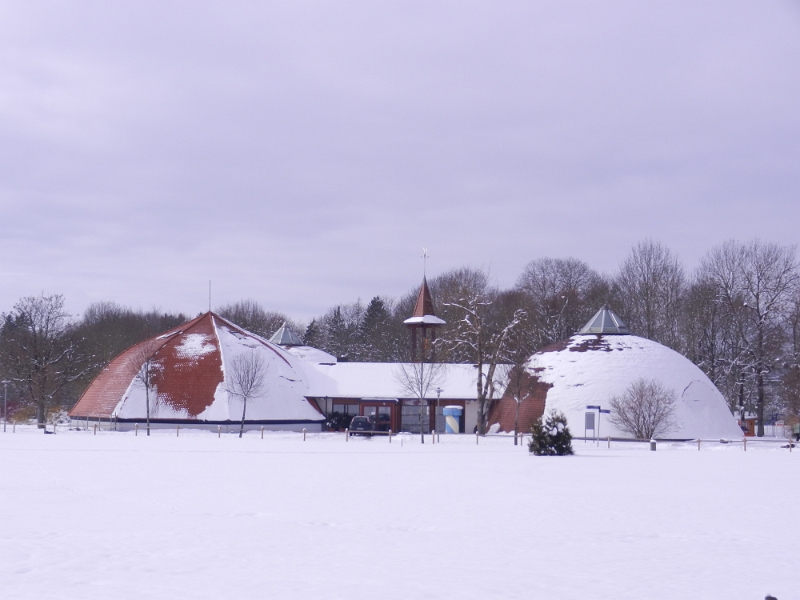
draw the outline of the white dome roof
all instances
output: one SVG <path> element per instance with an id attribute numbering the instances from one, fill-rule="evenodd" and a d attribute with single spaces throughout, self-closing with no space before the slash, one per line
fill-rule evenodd
<path id="1" fill-rule="evenodd" d="M 547 391 L 545 411 L 558 410 L 564 413 L 574 436 L 583 436 L 586 405 L 600 405 L 605 409 L 610 408 L 610 401 L 613 396 L 622 394 L 633 382 L 641 378 L 657 380 L 677 394 L 674 416 L 675 426 L 660 437 L 675 439 L 740 439 L 742 432 L 728 408 L 724 398 L 707 376 L 687 358 L 659 343 L 633 335 L 576 335 L 565 342 L 551 346 L 533 355 L 528 364 L 528 370 L 541 382 L 553 386 Z M 609 415 L 603 414 L 600 426 L 600 436 L 626 437 L 630 435 L 615 428 L 609 421 Z"/>

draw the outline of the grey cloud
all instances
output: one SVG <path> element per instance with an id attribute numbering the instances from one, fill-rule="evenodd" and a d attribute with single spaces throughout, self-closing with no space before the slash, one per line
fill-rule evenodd
<path id="1" fill-rule="evenodd" d="M 272 308 L 304 318 L 353 297 L 404 293 L 419 279 L 421 246 L 430 247 L 432 271 L 468 264 L 490 266 L 500 283 L 510 285 L 525 262 L 540 255 L 576 256 L 611 271 L 635 241 L 652 236 L 668 244 L 691 265 L 712 245 L 732 236 L 795 243 L 800 149 L 800 76 L 794 63 L 800 52 L 800 12 L 795 3 L 755 2 L 356 3 L 71 2 L 5 4 L 0 15 L 0 221 L 3 285 L 0 305 L 9 307 L 19 296 L 43 290 L 65 292 L 74 311 L 97 299 L 195 312 L 204 309 L 206 280 L 213 279 L 218 302 L 253 296 Z"/>

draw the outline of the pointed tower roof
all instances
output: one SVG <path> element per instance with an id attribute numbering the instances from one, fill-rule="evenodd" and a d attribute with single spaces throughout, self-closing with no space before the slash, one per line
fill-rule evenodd
<path id="1" fill-rule="evenodd" d="M 425 276 L 418 296 L 412 316 L 403 322 L 408 326 L 430 326 L 434 327 L 444 325 L 445 321 L 435 316 L 432 297 Z"/>
<path id="2" fill-rule="evenodd" d="M 583 334 L 614 335 L 628 335 L 632 333 L 617 314 L 612 311 L 607 305 L 604 305 L 587 323 L 578 333 Z"/>
<path id="3" fill-rule="evenodd" d="M 269 340 L 271 343 L 283 346 L 302 346 L 303 344 L 302 340 L 296 335 L 292 329 L 287 326 L 286 322 L 284 322 L 281 327 L 277 330 Z"/>

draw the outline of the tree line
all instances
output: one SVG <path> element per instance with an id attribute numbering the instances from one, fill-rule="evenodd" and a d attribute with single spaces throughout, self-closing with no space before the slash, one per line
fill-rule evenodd
<path id="1" fill-rule="evenodd" d="M 795 248 L 757 240 L 749 242 L 729 241 L 711 249 L 691 273 L 666 245 L 647 239 L 635 245 L 614 274 L 603 274 L 576 258 L 538 258 L 528 263 L 513 286 L 503 289 L 494 284 L 487 270 L 467 267 L 449 270 L 428 280 L 437 314 L 448 323 L 437 332 L 436 360 L 477 364 L 520 363 L 534 351 L 573 335 L 605 303 L 624 319 L 633 333 L 657 341 L 685 355 L 709 376 L 726 398 L 731 409 L 757 413 L 760 434 L 766 421 L 776 416 L 800 412 L 800 273 Z M 50 409 L 72 405 L 95 375 L 119 352 L 142 340 L 188 320 L 186 314 L 137 311 L 107 302 L 92 304 L 78 320 L 66 315 L 62 296 L 24 297 L 4 316 L 0 338 L 0 373 L 9 383 L 9 397 L 20 410 L 35 410 L 41 420 Z M 279 312 L 270 311 L 250 299 L 217 308 L 218 314 L 267 339 L 285 322 L 308 344 L 337 356 L 342 361 L 402 362 L 410 359 L 409 335 L 402 322 L 411 315 L 420 288 L 415 286 L 398 298 L 375 296 L 368 302 L 357 301 L 335 306 L 308 322 L 298 322 Z M 477 397 L 487 402 L 493 397 L 493 376 L 476 384 Z"/>

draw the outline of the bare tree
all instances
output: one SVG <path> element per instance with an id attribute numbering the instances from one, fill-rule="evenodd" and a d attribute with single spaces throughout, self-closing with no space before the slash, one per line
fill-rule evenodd
<path id="1" fill-rule="evenodd" d="M 669 430 L 674 424 L 673 417 L 677 395 L 675 391 L 666 388 L 662 383 L 655 380 L 638 379 L 626 389 L 623 394 L 611 398 L 610 403 L 612 412 L 610 418 L 611 423 L 638 439 L 653 439 Z"/>
<path id="2" fill-rule="evenodd" d="M 443 363 L 428 363 L 421 361 L 412 363 L 403 363 L 394 371 L 395 379 L 407 395 L 418 399 L 420 403 L 420 431 L 422 444 L 424 441 L 424 435 L 425 431 L 424 422 L 425 411 L 427 410 L 427 398 L 443 381 L 445 374 L 445 367 Z"/>
<path id="3" fill-rule="evenodd" d="M 541 258 L 532 261 L 526 265 L 516 284 L 516 289 L 524 293 L 528 300 L 526 311 L 528 315 L 529 337 L 535 339 L 536 349 L 571 336 L 594 314 L 598 307 L 609 300 L 610 288 L 608 281 L 582 261 L 572 258 L 561 259 Z"/>
<path id="4" fill-rule="evenodd" d="M 157 371 L 160 366 L 155 357 L 155 353 L 159 349 L 159 345 L 155 339 L 148 339 L 137 345 L 131 358 L 131 368 L 133 377 L 133 381 L 140 383 L 145 389 L 146 411 L 146 424 L 147 436 L 150 436 L 151 407 L 150 394 L 153 387 L 153 379 L 157 375 Z"/>
<path id="5" fill-rule="evenodd" d="M 242 437 L 245 423 L 247 403 L 249 399 L 260 394 L 265 386 L 265 378 L 268 371 L 268 364 L 264 362 L 262 355 L 253 350 L 234 357 L 229 375 L 226 378 L 227 391 L 232 395 L 241 398 L 243 402 L 242 416 L 239 437 Z"/>
<path id="6" fill-rule="evenodd" d="M 85 310 L 77 330 L 85 342 L 85 346 L 96 360 L 95 368 L 99 370 L 105 366 L 116 356 L 126 349 L 148 338 L 158 335 L 168 329 L 179 326 L 189 320 L 187 316 L 181 313 L 167 313 L 154 309 L 147 312 L 136 310 L 106 301 L 93 303 Z"/>
<path id="7" fill-rule="evenodd" d="M 37 409 L 37 421 L 39 428 L 45 428 L 48 409 L 54 405 L 60 392 L 70 383 L 82 377 L 89 369 L 89 362 L 81 352 L 69 315 L 64 309 L 64 298 L 60 295 L 23 297 L 9 314 L 5 315 L 1 335 L 0 351 L 4 378 L 14 383 Z"/>
<path id="8" fill-rule="evenodd" d="M 477 369 L 478 432 L 483 436 L 486 432 L 486 424 L 489 408 L 495 392 L 495 373 L 497 366 L 505 356 L 508 337 L 523 321 L 526 313 L 521 309 L 517 309 L 508 321 L 496 322 L 491 311 L 493 303 L 492 294 L 485 294 L 478 290 L 472 290 L 459 301 L 449 302 L 444 305 L 455 309 L 461 318 L 455 322 L 453 337 L 442 340 L 456 351 L 461 352 L 473 362 Z"/>
<path id="9" fill-rule="evenodd" d="M 666 246 L 651 240 L 647 240 L 637 244 L 623 263 L 615 282 L 622 306 L 622 314 L 631 330 L 638 334 L 661 343 L 675 349 L 679 347 L 679 330 L 678 323 L 681 301 L 685 286 L 685 274 L 678 260 Z"/>
<path id="10" fill-rule="evenodd" d="M 792 307 L 792 299 L 797 290 L 800 279 L 795 247 L 765 243 L 757 240 L 746 244 L 729 241 L 711 251 L 702 264 L 701 271 L 706 278 L 715 283 L 719 300 L 724 306 L 729 320 L 736 333 L 736 340 L 730 351 L 734 371 L 742 378 L 748 372 L 754 380 L 756 393 L 757 435 L 763 437 L 767 378 L 782 355 L 786 342 L 786 322 Z M 744 390 L 743 380 L 739 389 Z M 742 402 L 741 410 L 746 409 Z"/>
<path id="11" fill-rule="evenodd" d="M 788 341 L 788 346 L 785 355 L 780 385 L 781 408 L 793 425 L 800 420 L 800 290 L 797 290 L 790 304 L 790 308 L 786 322 L 786 330 Z"/>
<path id="12" fill-rule="evenodd" d="M 243 300 L 220 307 L 216 312 L 222 317 L 242 328 L 265 338 L 272 336 L 280 327 L 283 323 L 287 323 L 294 331 L 299 332 L 303 331 L 302 327 L 295 323 L 284 314 L 277 312 L 265 310 L 259 303 L 253 300 Z"/>

